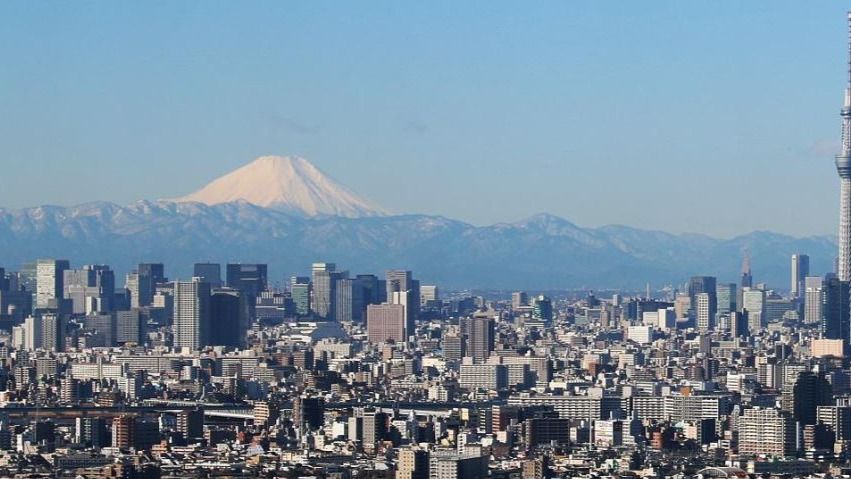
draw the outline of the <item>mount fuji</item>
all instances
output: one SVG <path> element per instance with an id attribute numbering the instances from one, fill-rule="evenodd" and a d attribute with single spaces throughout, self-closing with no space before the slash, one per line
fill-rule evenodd
<path id="1" fill-rule="evenodd" d="M 295 215 L 309 217 L 324 215 L 329 215 L 353 218 L 385 215 L 385 211 L 368 201 L 356 195 L 331 179 L 306 159 L 299 157 L 262 156 L 247 165 L 214 180 L 196 192 L 174 200 L 176 202 L 196 202 L 211 205 L 241 201 Z"/>
<path id="2" fill-rule="evenodd" d="M 694 274 L 717 275 L 722 282 L 736 280 L 743 252 L 749 250 L 756 278 L 778 288 L 788 287 L 790 254 L 798 252 L 810 254 L 813 274 L 830 271 L 837 246 L 833 236 L 797 238 L 769 232 L 756 232 L 729 239 L 719 239 L 697 234 L 674 234 L 624 226 L 582 227 L 556 216 L 540 214 L 518 222 L 479 226 L 438 216 L 420 215 L 391 215 L 327 177 L 304 158 L 264 156 L 192 193 L 172 200 L 139 201 L 123 207 L 106 201 L 73 206 L 43 206 L 19 209 L 0 209 L 0 266 L 12 270 L 39 257 L 66 258 L 77 264 L 109 264 L 120 273 L 133 269 L 139 262 L 165 262 L 171 277 L 189 277 L 194 262 L 266 262 L 277 279 L 304 272 L 313 261 L 333 261 L 355 272 L 379 272 L 393 268 L 411 269 L 423 281 L 449 288 L 546 289 L 601 288 L 642 289 L 649 280 L 653 285 L 678 284 Z"/>

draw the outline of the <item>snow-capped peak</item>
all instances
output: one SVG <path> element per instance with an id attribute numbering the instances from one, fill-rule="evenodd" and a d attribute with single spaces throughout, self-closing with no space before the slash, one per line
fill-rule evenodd
<path id="1" fill-rule="evenodd" d="M 324 174 L 306 159 L 299 157 L 263 156 L 248 164 L 211 182 L 199 190 L 186 196 L 172 200 L 178 202 L 198 202 L 210 205 L 241 201 L 294 214 L 307 216 L 330 215 L 349 217 L 379 216 L 385 214 L 383 209 L 356 195 Z"/>

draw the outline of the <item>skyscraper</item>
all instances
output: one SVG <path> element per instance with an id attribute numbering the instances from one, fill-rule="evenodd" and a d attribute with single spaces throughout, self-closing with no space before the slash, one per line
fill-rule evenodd
<path id="1" fill-rule="evenodd" d="M 411 335 L 415 329 L 415 324 L 413 316 L 410 311 L 415 305 L 412 304 L 414 295 L 411 290 L 406 290 L 404 291 L 397 291 L 393 293 L 391 297 L 388 298 L 388 303 L 393 304 L 401 305 L 404 307 L 405 319 L 405 326 L 406 336 Z"/>
<path id="2" fill-rule="evenodd" d="M 409 325 L 413 325 L 415 321 L 419 316 L 420 304 L 420 285 L 419 281 L 413 279 L 411 271 L 403 270 L 390 270 L 386 272 L 386 289 L 388 302 L 393 302 L 394 293 L 403 293 L 407 292 L 406 309 L 407 320 Z"/>
<path id="3" fill-rule="evenodd" d="M 390 341 L 399 343 L 405 341 L 408 333 L 405 327 L 405 307 L 400 304 L 382 304 L 378 305 L 369 305 L 367 309 L 367 330 L 369 341 L 373 343 L 380 343 Z"/>
<path id="4" fill-rule="evenodd" d="M 717 313 L 722 314 L 726 314 L 737 310 L 737 288 L 735 283 L 722 283 L 717 285 L 716 299 L 717 303 Z"/>
<path id="5" fill-rule="evenodd" d="M 837 172 L 840 178 L 840 214 L 838 240 L 839 250 L 837 273 L 840 281 L 851 281 L 851 12 L 848 16 L 849 32 L 848 82 L 845 89 L 843 106 L 841 110 L 841 151 L 835 158 Z"/>
<path id="6" fill-rule="evenodd" d="M 152 286 L 148 277 L 144 277 L 136 271 L 126 274 L 125 287 L 128 290 L 130 295 L 130 306 L 133 308 L 138 308 L 150 305 L 150 302 L 144 303 L 147 301 L 152 301 Z"/>
<path id="7" fill-rule="evenodd" d="M 315 315 L 320 319 L 327 320 L 331 320 L 335 319 L 334 303 L 336 288 L 336 281 L 347 276 L 342 273 L 336 271 L 336 264 L 322 262 L 320 263 L 313 263 L 312 268 L 313 291 L 312 308 Z"/>
<path id="8" fill-rule="evenodd" d="M 335 320 L 338 322 L 346 322 L 350 321 L 362 324 L 365 312 L 364 289 L 361 281 L 357 279 L 341 278 L 336 281 L 334 301 Z"/>
<path id="9" fill-rule="evenodd" d="M 364 305 L 364 310 L 368 304 L 379 304 L 386 301 L 385 295 L 386 291 L 385 287 L 374 274 L 359 274 L 356 277 L 362 289 Z"/>
<path id="10" fill-rule="evenodd" d="M 47 308 L 57 308 L 55 300 L 63 298 L 64 286 L 64 271 L 70 268 L 69 261 L 65 260 L 43 259 L 39 259 L 36 264 L 36 308 L 46 309 Z"/>
<path id="11" fill-rule="evenodd" d="M 470 318 L 465 321 L 467 341 L 466 354 L 476 360 L 484 360 L 489 357 L 494 348 L 495 340 L 494 336 L 495 332 L 494 320 L 491 318 L 485 318 L 477 317 L 475 318 Z"/>
<path id="12" fill-rule="evenodd" d="M 222 287 L 221 266 L 219 263 L 194 263 L 194 272 L 193 277 L 199 277 L 201 280 L 210 284 L 213 289 Z"/>
<path id="13" fill-rule="evenodd" d="M 138 266 L 138 272 L 144 276 L 150 277 L 153 285 L 161 284 L 167 282 L 167 279 L 164 274 L 164 264 L 160 263 L 140 263 Z"/>
<path id="14" fill-rule="evenodd" d="M 208 283 L 202 282 L 196 279 L 192 281 L 179 281 L 174 283 L 174 319 L 173 323 L 175 347 L 185 347 L 191 350 L 197 350 L 209 344 L 210 332 L 210 287 Z"/>
<path id="15" fill-rule="evenodd" d="M 210 298 L 210 344 L 216 346 L 220 345 L 238 347 L 244 345 L 248 326 L 248 308 L 245 295 L 240 291 L 231 288 L 214 290 Z"/>
<path id="16" fill-rule="evenodd" d="M 439 291 L 437 285 L 420 285 L 420 305 L 421 309 L 426 306 L 431 302 L 437 301 L 439 298 Z"/>
<path id="17" fill-rule="evenodd" d="M 716 278 L 709 276 L 695 276 L 690 279 L 688 285 L 688 293 L 693 314 L 697 315 L 698 311 L 698 295 L 706 292 L 708 300 L 708 308 L 707 312 L 709 321 L 713 321 L 717 308 L 717 297 Z"/>
<path id="18" fill-rule="evenodd" d="M 803 291 L 804 305 L 804 317 L 803 319 L 805 324 L 819 324 L 822 320 L 822 306 L 823 284 L 823 279 L 817 276 L 815 277 L 810 276 L 805 278 Z"/>
<path id="19" fill-rule="evenodd" d="M 65 322 L 60 315 L 52 314 L 45 314 L 37 317 L 27 317 L 23 324 L 24 344 L 24 348 L 28 350 L 43 349 L 49 351 L 64 351 Z"/>
<path id="20" fill-rule="evenodd" d="M 41 328 L 42 336 L 42 348 L 49 351 L 65 351 L 66 320 L 62 315 L 56 314 L 43 314 L 40 319 L 42 324 Z"/>
<path id="21" fill-rule="evenodd" d="M 729 313 L 730 332 L 733 337 L 747 337 L 749 334 L 749 320 L 747 311 L 741 312 L 734 311 Z"/>
<path id="22" fill-rule="evenodd" d="M 517 310 L 528 305 L 528 294 L 524 291 L 517 291 L 512 293 L 512 309 L 516 311 Z"/>
<path id="23" fill-rule="evenodd" d="M 791 260 L 791 276 L 790 295 L 795 298 L 799 297 L 804 291 L 804 281 L 807 276 L 809 276 L 809 255 L 797 253 L 792 255 Z"/>
<path id="24" fill-rule="evenodd" d="M 43 338 L 41 319 L 31 316 L 24 320 L 24 348 L 28 351 L 34 351 L 41 347 L 42 339 Z"/>
<path id="25" fill-rule="evenodd" d="M 749 288 L 753 286 L 753 279 L 751 267 L 750 262 L 750 255 L 749 251 L 746 251 L 743 259 L 740 285 L 742 289 L 745 288 Z"/>
<path id="26" fill-rule="evenodd" d="M 842 339 L 848 346 L 849 336 L 849 330 L 851 330 L 851 317 L 849 317 L 849 282 L 845 281 L 841 281 L 836 277 L 830 277 L 824 281 L 823 288 L 821 313 L 822 317 L 821 333 L 823 338 L 832 339 Z"/>
<path id="27" fill-rule="evenodd" d="M 130 273 L 126 276 L 126 288 L 130 291 L 131 301 L 131 307 L 136 308 L 152 305 L 156 285 L 165 283 L 167 280 L 164 275 L 164 265 L 160 263 L 140 263 L 137 270 Z"/>
<path id="28" fill-rule="evenodd" d="M 391 298 L 394 292 L 402 291 L 406 291 L 412 288 L 412 272 L 404 270 L 390 270 L 386 272 L 385 280 L 386 278 L 386 283 L 387 299 Z"/>
<path id="29" fill-rule="evenodd" d="M 12 319 L 15 324 L 21 323 L 25 317 L 31 314 L 33 303 L 32 304 L 33 296 L 29 291 L 0 291 L 0 315 L 7 315 Z"/>
<path id="30" fill-rule="evenodd" d="M 116 332 L 117 328 L 116 321 L 116 316 L 109 314 L 90 314 L 85 317 L 84 322 L 84 327 L 91 332 L 96 332 L 98 337 L 101 338 L 103 346 L 111 347 L 115 345 L 116 339 Z"/>
<path id="31" fill-rule="evenodd" d="M 541 321 L 551 321 L 554 317 L 552 302 L 546 295 L 539 295 L 533 299 L 533 303 L 532 318 Z"/>
<path id="32" fill-rule="evenodd" d="M 154 294 L 156 290 L 157 285 L 166 283 L 168 281 L 164 274 L 164 265 L 161 263 L 140 263 L 138 266 L 138 273 L 140 276 L 140 281 L 145 284 L 144 288 L 140 291 L 145 295 L 140 297 L 141 305 L 146 306 L 152 303 Z"/>
<path id="33" fill-rule="evenodd" d="M 306 277 L 293 276 L 291 279 L 290 290 L 292 299 L 295 306 L 297 316 L 302 317 L 310 316 L 311 306 L 311 285 L 310 278 Z"/>
<path id="34" fill-rule="evenodd" d="M 85 314 L 95 312 L 109 312 L 113 310 L 113 301 L 115 293 L 115 278 L 114 273 L 107 265 L 86 265 L 79 269 L 69 269 L 64 272 L 63 286 L 65 299 L 71 300 L 73 314 Z"/>
<path id="35" fill-rule="evenodd" d="M 131 343 L 143 344 L 146 332 L 145 327 L 145 318 L 138 309 L 134 309 L 126 311 L 117 311 L 115 314 L 115 341 L 120 344 Z"/>
<path id="36" fill-rule="evenodd" d="M 696 295 L 697 306 L 696 310 L 697 328 L 702 331 L 709 331 L 714 329 L 714 315 L 711 310 L 711 298 L 709 293 L 700 293 Z"/>
<path id="37" fill-rule="evenodd" d="M 749 328 L 751 333 L 755 333 L 763 327 L 764 323 L 765 297 L 765 291 L 759 289 L 749 288 L 743 290 L 742 310 L 747 312 L 749 320 Z"/>
<path id="38" fill-rule="evenodd" d="M 255 310 L 256 300 L 260 293 L 266 290 L 268 285 L 268 269 L 266 264 L 227 264 L 227 287 L 241 291 L 244 295 L 248 308 L 249 320 L 255 319 Z"/>

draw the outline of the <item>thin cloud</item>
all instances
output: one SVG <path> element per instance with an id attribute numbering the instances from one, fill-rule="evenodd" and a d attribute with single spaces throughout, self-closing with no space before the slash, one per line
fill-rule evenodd
<path id="1" fill-rule="evenodd" d="M 294 133 L 306 135 L 319 132 L 319 127 L 315 125 L 306 124 L 290 117 L 274 112 L 266 112 L 263 115 L 265 121 L 278 128 Z"/>
<path id="2" fill-rule="evenodd" d="M 429 132 L 431 128 L 427 123 L 419 119 L 415 118 L 400 118 L 401 126 L 402 131 L 408 133 L 421 135 Z"/>

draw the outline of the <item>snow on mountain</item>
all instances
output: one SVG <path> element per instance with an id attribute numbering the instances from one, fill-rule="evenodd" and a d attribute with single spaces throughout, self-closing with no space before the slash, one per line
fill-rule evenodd
<path id="1" fill-rule="evenodd" d="M 391 216 L 328 178 L 305 159 L 266 156 L 216 180 L 200 190 L 177 200 L 139 201 L 125 207 L 102 201 L 69 207 L 53 206 L 0 210 L 0 265 L 12 268 L 38 257 L 68 258 L 75 264 L 110 264 L 120 271 L 127 271 L 144 261 L 164 261 L 177 277 L 187 277 L 195 261 L 238 261 L 267 263 L 281 277 L 304 270 L 312 261 L 333 260 L 353 271 L 376 272 L 389 268 L 413 269 L 421 279 L 448 287 L 526 288 L 535 290 L 598 287 L 643 288 L 648 281 L 655 285 L 677 283 L 694 274 L 717 275 L 721 281 L 737 279 L 743 250 L 748 250 L 759 279 L 775 285 L 786 284 L 788 256 L 797 251 L 808 252 L 814 272 L 830 271 L 836 248 L 835 237 L 796 238 L 767 232 L 757 232 L 730 239 L 719 239 L 693 234 L 678 235 L 623 226 L 586 228 L 556 216 L 540 214 L 518 222 L 479 226 L 437 216 L 411 215 Z"/>
<path id="2" fill-rule="evenodd" d="M 173 277 L 189 277 L 195 261 L 242 262 L 264 262 L 281 277 L 301 272 L 314 261 L 334 261 L 356 272 L 380 272 L 389 268 L 413 269 L 421 279 L 448 287 L 524 288 L 538 290 L 559 288 L 604 287 L 643 288 L 648 281 L 655 285 L 676 284 L 695 274 L 717 275 L 721 281 L 737 279 L 743 250 L 748 248 L 759 280 L 775 285 L 786 284 L 788 256 L 797 251 L 808 252 L 814 272 L 830 271 L 837 246 L 833 237 L 795 238 L 763 231 L 725 240 L 696 235 L 676 235 L 621 226 L 584 228 L 556 216 L 540 215 L 516 223 L 476 226 L 443 217 L 414 215 L 350 218 L 328 215 L 303 217 L 241 201 L 211 205 L 194 202 L 140 201 L 124 207 L 100 202 L 68 207 L 46 206 L 23 209 L 0 209 L 0 265 L 11 269 L 39 257 L 67 258 L 74 264 L 110 264 L 119 271 L 128 271 L 141 261 L 164 261 Z"/>
<path id="3" fill-rule="evenodd" d="M 199 190 L 183 197 L 171 200 L 177 202 L 195 202 L 211 205 L 241 201 L 295 215 L 309 217 L 327 215 L 355 218 L 385 215 L 385 211 L 367 200 L 360 197 L 327 176 L 306 159 L 299 157 L 263 156 L 248 164 L 211 182 Z"/>

